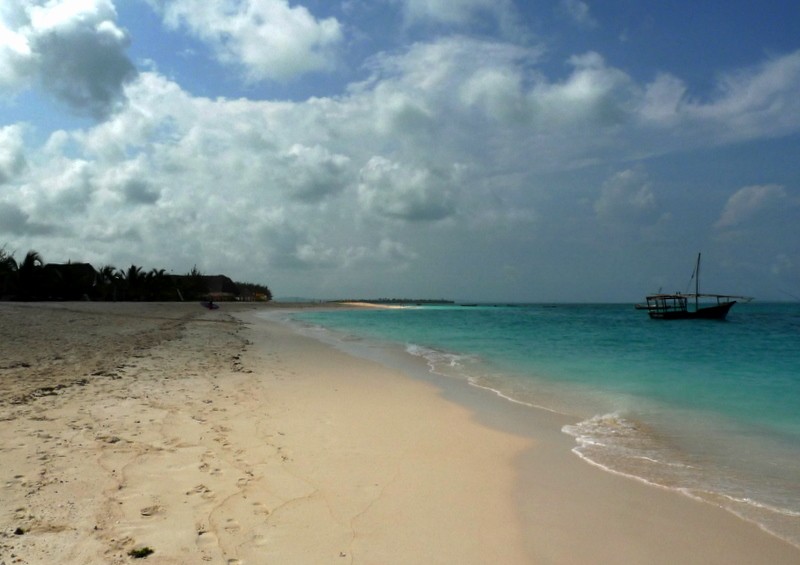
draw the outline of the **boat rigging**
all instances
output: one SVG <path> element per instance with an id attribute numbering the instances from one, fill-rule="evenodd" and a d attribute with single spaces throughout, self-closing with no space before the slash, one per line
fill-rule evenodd
<path id="1" fill-rule="evenodd" d="M 724 320 L 732 307 L 738 302 L 750 302 L 752 297 L 716 294 L 700 294 L 699 281 L 701 253 L 698 254 L 693 276 L 695 283 L 695 293 L 658 294 L 647 295 L 645 304 L 636 304 L 637 309 L 647 310 L 650 318 L 666 320 L 683 319 L 703 319 Z M 690 299 L 693 303 L 690 308 Z"/>

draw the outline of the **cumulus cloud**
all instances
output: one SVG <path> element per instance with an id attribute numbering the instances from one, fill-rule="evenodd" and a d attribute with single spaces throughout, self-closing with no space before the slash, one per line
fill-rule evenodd
<path id="1" fill-rule="evenodd" d="M 448 179 L 445 175 L 431 170 L 405 166 L 376 155 L 361 169 L 358 190 L 360 202 L 368 210 L 384 216 L 411 221 L 426 221 L 442 219 L 453 213 L 453 203 Z"/>
<path id="2" fill-rule="evenodd" d="M 55 233 L 55 228 L 49 225 L 32 222 L 29 215 L 14 203 L 0 202 L 0 233 L 18 236 L 26 236 L 49 235 Z"/>
<path id="3" fill-rule="evenodd" d="M 11 1 L 0 4 L 0 92 L 15 92 L 24 87 L 33 71 L 35 66 L 34 55 L 29 41 L 24 32 L 28 20 L 26 12 L 22 3 Z"/>
<path id="4" fill-rule="evenodd" d="M 733 194 L 727 201 L 719 218 L 715 224 L 716 228 L 733 228 L 744 225 L 763 216 L 775 216 L 782 215 L 791 204 L 784 186 L 771 184 L 769 185 L 758 185 L 743 187 Z"/>
<path id="5" fill-rule="evenodd" d="M 601 125 L 614 125 L 622 122 L 629 116 L 635 91 L 631 78 L 621 70 L 607 66 L 602 56 L 594 51 L 571 57 L 568 63 L 575 69 L 564 82 L 551 84 L 543 81 L 534 88 L 532 95 L 534 105 L 539 107 L 545 119 L 558 123 L 580 121 L 596 122 Z"/>
<path id="6" fill-rule="evenodd" d="M 482 108 L 486 115 L 497 121 L 513 123 L 521 119 L 526 121 L 530 119 L 531 109 L 526 99 L 523 87 L 524 76 L 514 67 L 507 66 L 496 68 L 483 68 L 472 74 L 463 85 L 459 94 L 464 104 L 468 106 Z"/>
<path id="7" fill-rule="evenodd" d="M 680 119 L 681 105 L 684 100 L 687 89 L 686 85 L 678 78 L 666 73 L 660 73 L 653 82 L 645 86 L 644 95 L 640 106 L 639 113 L 642 119 L 647 122 L 666 125 L 673 125 L 676 120 Z"/>
<path id="8" fill-rule="evenodd" d="M 716 143 L 730 122 L 762 107 L 755 99 L 779 100 L 789 112 L 782 123 L 793 123 L 791 57 L 752 71 L 722 94 L 703 103 L 687 98 L 684 82 L 670 75 L 660 75 L 649 85 L 642 85 L 594 51 L 572 56 L 557 77 L 547 73 L 542 47 L 452 36 L 374 57 L 366 68 L 370 76 L 336 96 L 286 102 L 197 97 L 157 72 L 143 72 L 123 86 L 126 105 L 103 122 L 82 130 L 56 133 L 41 151 L 22 150 L 18 126 L 0 130 L 0 174 L 5 180 L 1 226 L 31 238 L 54 225 L 107 262 L 164 264 L 179 269 L 197 264 L 258 279 L 261 269 L 289 273 L 281 276 L 323 285 L 322 273 L 341 272 L 341 266 L 357 266 L 381 277 L 389 264 L 409 268 L 429 254 L 431 234 L 457 247 L 468 227 L 452 228 L 465 216 L 520 248 L 528 249 L 539 232 L 515 240 L 522 227 L 528 232 L 549 210 L 536 205 L 554 196 L 559 183 L 542 182 L 590 162 L 622 170 L 605 179 L 591 205 L 599 225 L 629 227 L 657 223 L 656 184 L 642 167 L 617 163 L 635 159 L 641 149 L 656 154 L 680 147 Z M 717 227 L 743 225 L 759 201 L 781 203 L 773 187 L 760 196 L 755 188 L 729 201 Z M 744 97 L 757 84 L 762 93 L 737 110 L 727 101 Z M 199 13 L 218 14 L 218 4 L 195 4 Z M 773 123 L 749 135 L 774 135 Z M 768 82 L 763 73 L 783 77 Z M 137 245 L 118 245 L 121 239 Z"/>
<path id="9" fill-rule="evenodd" d="M 594 204 L 594 209 L 598 218 L 601 222 L 613 225 L 619 225 L 651 220 L 656 209 L 656 198 L 646 172 L 641 167 L 617 172 L 603 183 L 600 194 Z"/>
<path id="10" fill-rule="evenodd" d="M 300 144 L 294 144 L 279 157 L 285 166 L 286 175 L 282 182 L 292 198 L 308 202 L 317 202 L 328 195 L 335 194 L 343 190 L 348 180 L 348 166 L 350 159 L 346 156 L 333 154 L 325 148 L 318 145 L 310 148 Z"/>
<path id="11" fill-rule="evenodd" d="M 519 46 L 503 42 L 477 40 L 463 37 L 451 37 L 430 43 L 417 44 L 401 56 L 386 56 L 376 59 L 373 66 L 377 70 L 372 80 L 364 84 L 376 94 L 390 91 L 393 101 L 404 95 L 413 100 L 421 115 L 451 115 L 453 110 L 463 112 L 461 119 L 469 121 L 471 112 L 479 112 L 477 117 L 522 127 L 534 126 L 537 131 L 557 131 L 577 125 L 613 126 L 627 120 L 636 108 L 637 89 L 628 74 L 606 64 L 602 56 L 593 52 L 570 57 L 566 65 L 572 70 L 564 80 L 551 81 L 543 74 L 534 70 L 542 55 L 541 48 Z"/>
<path id="12" fill-rule="evenodd" d="M 125 53 L 129 41 L 126 33 L 116 23 L 116 11 L 110 0 L 88 0 L 83 2 L 61 1 L 10 0 L 0 12 L 0 87 L 17 91 L 38 84 L 77 113 L 102 119 L 118 108 L 122 100 L 123 85 L 136 75 L 135 69 Z"/>
<path id="13" fill-rule="evenodd" d="M 0 185 L 4 184 L 18 175 L 26 168 L 27 164 L 21 126 L 15 125 L 0 128 Z"/>
<path id="14" fill-rule="evenodd" d="M 95 165 L 82 159 L 76 159 L 72 160 L 62 159 L 60 168 L 56 170 L 51 170 L 47 176 L 38 181 L 44 184 L 38 192 L 39 198 L 37 210 L 40 216 L 53 223 L 61 222 L 65 216 L 80 220 L 90 207 L 97 187 L 95 180 Z"/>
<path id="15" fill-rule="evenodd" d="M 101 194 L 97 198 L 107 199 L 107 203 L 135 206 L 140 205 L 153 205 L 157 203 L 161 195 L 160 190 L 150 179 L 153 172 L 152 167 L 142 155 L 135 159 L 122 162 L 115 166 L 111 165 L 99 174 L 93 182 L 97 187 L 96 192 Z"/>
<path id="16" fill-rule="evenodd" d="M 138 179 L 133 179 L 126 182 L 122 188 L 126 201 L 130 203 L 147 204 L 153 204 L 157 202 L 159 198 L 159 194 L 158 190 L 154 188 L 146 181 Z"/>
<path id="17" fill-rule="evenodd" d="M 342 25 L 334 18 L 317 19 L 303 6 L 290 6 L 288 0 L 147 0 L 163 15 L 165 23 L 172 28 L 183 28 L 210 46 L 220 62 L 241 68 L 246 79 L 253 82 L 268 80 L 286 81 L 310 72 L 328 71 L 336 67 L 337 51 L 343 39 Z"/>

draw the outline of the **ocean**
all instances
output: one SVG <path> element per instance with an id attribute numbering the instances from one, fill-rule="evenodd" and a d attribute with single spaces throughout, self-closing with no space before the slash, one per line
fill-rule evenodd
<path id="1" fill-rule="evenodd" d="M 561 430 L 574 439 L 574 453 L 590 464 L 719 505 L 800 547 L 800 303 L 736 304 L 726 321 L 682 320 L 670 321 L 650 320 L 646 313 L 622 304 L 524 304 L 461 306 L 423 306 L 400 309 L 305 309 L 286 314 L 307 333 L 336 344 L 352 353 L 373 356 L 387 346 L 424 360 L 436 378 L 458 379 L 495 392 L 512 402 L 569 415 L 575 421 Z"/>

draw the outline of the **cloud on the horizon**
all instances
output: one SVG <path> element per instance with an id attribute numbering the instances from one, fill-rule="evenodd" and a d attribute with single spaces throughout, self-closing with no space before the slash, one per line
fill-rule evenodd
<path id="1" fill-rule="evenodd" d="M 31 0 L 8 0 L 0 10 L 0 88 L 9 93 L 15 93 L 40 84 L 45 91 L 67 105 L 77 114 L 103 119 L 119 108 L 123 101 L 123 86 L 136 76 L 136 69 L 125 53 L 129 43 L 127 33 L 116 24 L 117 13 L 110 0 L 88 0 L 84 2 L 54 1 L 45 4 Z"/>

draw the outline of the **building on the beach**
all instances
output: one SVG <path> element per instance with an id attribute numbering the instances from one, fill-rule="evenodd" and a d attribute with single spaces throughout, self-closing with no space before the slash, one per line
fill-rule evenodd
<path id="1" fill-rule="evenodd" d="M 214 300 L 223 301 L 238 300 L 241 295 L 241 291 L 239 287 L 233 280 L 226 276 L 221 275 L 203 275 L 202 279 L 206 287 L 208 296 Z"/>

